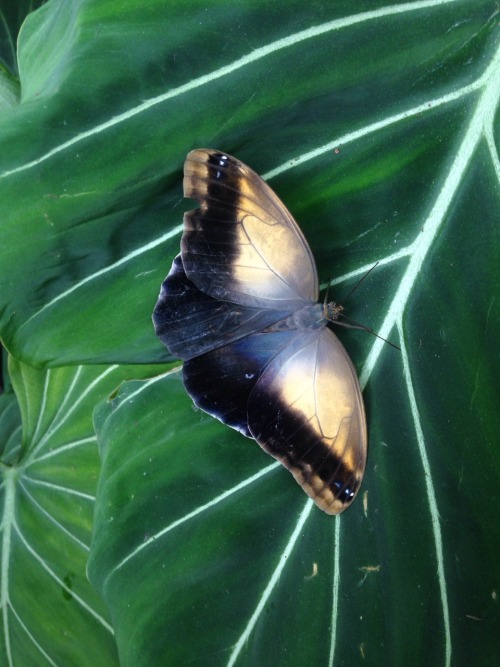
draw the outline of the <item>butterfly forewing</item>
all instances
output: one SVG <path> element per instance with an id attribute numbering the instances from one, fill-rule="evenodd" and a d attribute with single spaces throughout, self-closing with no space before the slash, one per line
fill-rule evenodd
<path id="1" fill-rule="evenodd" d="M 347 353 L 332 332 L 325 328 L 302 334 L 293 340 L 268 366 L 249 396 L 248 407 L 249 430 L 263 448 L 287 467 L 306 491 L 322 509 L 331 514 L 342 512 L 352 501 L 359 487 L 364 472 L 367 443 L 364 408 L 358 380 Z"/>
<path id="2" fill-rule="evenodd" d="M 198 199 L 201 206 L 197 209 L 185 214 L 182 244 L 182 256 L 187 277 L 202 290 L 213 297 L 245 305 L 276 309 L 299 308 L 304 301 L 316 301 L 318 294 L 317 275 L 313 257 L 300 229 L 284 205 L 262 179 L 244 164 L 222 152 L 199 149 L 190 153 L 185 162 L 184 191 L 185 196 Z"/>

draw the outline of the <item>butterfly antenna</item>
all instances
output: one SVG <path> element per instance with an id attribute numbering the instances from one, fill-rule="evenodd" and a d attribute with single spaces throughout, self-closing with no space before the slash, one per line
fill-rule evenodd
<path id="1" fill-rule="evenodd" d="M 348 328 L 352 328 L 367 331 L 399 351 L 401 351 L 401 348 L 395 344 L 381 336 L 373 330 L 368 327 L 357 322 L 351 318 L 345 315 L 341 312 L 339 312 L 339 316 L 347 320 L 346 322 L 340 321 L 337 319 L 335 323 L 341 326 L 344 326 Z"/>
<path id="2" fill-rule="evenodd" d="M 362 283 L 368 276 L 377 266 L 380 263 L 377 261 L 361 278 L 357 283 L 350 291 L 347 295 L 342 301 L 342 303 L 346 303 L 347 301 L 354 292 Z"/>
<path id="3" fill-rule="evenodd" d="M 330 277 L 327 283 L 325 297 L 324 301 L 324 305 L 325 307 L 328 302 L 328 296 L 331 283 L 331 279 Z"/>
<path id="4" fill-rule="evenodd" d="M 395 344 L 381 336 L 373 330 L 368 327 L 357 322 L 343 313 L 343 306 L 335 306 L 335 317 L 330 319 L 330 321 L 334 321 L 337 325 L 366 331 L 377 337 L 397 350 L 401 351 L 401 348 Z M 343 301 L 344 304 L 360 285 L 377 266 L 380 263 L 377 261 L 361 278 L 349 292 Z M 324 303 L 326 308 L 328 301 L 328 292 L 330 285 L 330 279 L 327 286 L 327 290 Z M 348 321 L 340 321 L 340 317 Z"/>

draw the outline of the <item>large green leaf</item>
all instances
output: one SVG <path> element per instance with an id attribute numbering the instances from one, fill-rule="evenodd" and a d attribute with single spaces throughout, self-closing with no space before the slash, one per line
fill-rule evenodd
<path id="1" fill-rule="evenodd" d="M 4 665 L 39 665 L 70 664 L 74 665 L 117 664 L 114 634 L 105 605 L 87 581 L 85 570 L 90 544 L 96 484 L 100 466 L 91 417 L 92 407 L 126 376 L 125 368 L 101 367 L 77 367 L 40 371 L 11 360 L 10 368 L 17 396 L 9 391 L 0 397 L 0 422 L 2 450 L 0 467 L 1 529 L 2 632 L 0 639 L 0 662 Z"/>
<path id="2" fill-rule="evenodd" d="M 2 602 L 4 638 L 9 664 L 44 664 L 40 645 L 52 660 L 76 665 L 100 662 L 88 647 L 94 642 L 104 664 L 113 664 L 113 636 L 78 600 L 83 599 L 113 628 L 122 664 L 360 664 L 496 664 L 499 528 L 498 374 L 498 219 L 500 164 L 498 153 L 499 43 L 495 0 L 439 0 L 390 5 L 380 3 L 226 2 L 188 3 L 97 0 L 50 1 L 26 20 L 19 38 L 20 105 L 13 95 L 0 116 L 0 315 L 1 338 L 18 361 L 11 366 L 23 413 L 23 449 L 18 451 L 14 423 L 6 419 L 3 479 L 3 513 Z M 182 163 L 189 149 L 202 146 L 222 148 L 242 159 L 267 178 L 303 226 L 324 281 L 334 276 L 339 299 L 376 260 L 380 265 L 349 300 L 347 313 L 402 345 L 401 354 L 358 331 L 342 337 L 362 375 L 370 429 L 369 465 L 361 496 L 349 512 L 335 520 L 313 508 L 289 475 L 252 443 L 201 413 L 194 413 L 177 374 L 125 385 L 118 396 L 101 404 L 95 416 L 102 459 L 89 573 L 109 607 L 111 622 L 82 578 L 86 554 L 68 547 L 56 528 L 40 533 L 53 517 L 87 546 L 92 517 L 74 502 L 54 508 L 52 486 L 42 486 L 44 515 L 25 493 L 28 457 L 38 450 L 37 416 L 46 414 L 41 394 L 57 414 L 64 414 L 74 365 L 81 364 L 82 422 L 88 435 L 92 408 L 124 377 L 146 377 L 151 368 L 115 369 L 95 393 L 93 381 L 112 364 L 159 361 L 167 355 L 153 335 L 150 316 L 160 285 L 178 248 L 182 210 Z M 99 473 L 94 449 L 89 458 L 65 460 L 41 480 L 64 488 L 69 499 L 94 490 L 85 475 Z M 69 417 L 50 446 L 62 447 L 73 439 Z M 72 584 L 71 616 L 61 617 Z M 11 393 L 0 406 L 16 411 Z M 46 565 L 64 584 L 51 584 Z M 62 374 L 60 388 L 45 380 Z M 62 366 L 47 373 L 32 366 Z"/>
<path id="3" fill-rule="evenodd" d="M 88 581 L 86 571 L 92 531 L 95 495 L 100 464 L 92 418 L 94 406 L 112 393 L 124 379 L 150 374 L 153 369 L 146 367 L 93 366 L 63 367 L 45 370 L 35 369 L 11 358 L 9 366 L 13 382 L 0 397 L 0 496 L 1 526 L 0 561 L 2 628 L 0 636 L 0 664 L 12 666 L 45 665 L 118 665 L 113 626 L 103 601 Z"/>
<path id="4" fill-rule="evenodd" d="M 150 326 L 145 326 L 167 264 L 165 259 L 178 245 L 182 161 L 190 148 L 208 144 L 235 153 L 258 171 L 276 175 L 273 182 L 306 228 L 324 278 L 361 268 L 381 256 L 380 248 L 406 248 L 430 210 L 422 205 L 436 197 L 485 84 L 484 78 L 495 58 L 495 1 L 418 2 L 349 15 L 338 3 L 320 3 L 314 11 L 303 2 L 269 3 L 256 10 L 251 3 L 190 4 L 185 11 L 176 10 L 176 4 L 79 0 L 48 2 L 26 21 L 20 34 L 19 53 L 22 104 L 3 114 L 1 126 L 0 217 L 3 229 L 0 321 L 5 342 L 15 356 L 33 364 L 81 363 L 83 353 L 89 362 L 130 362 L 158 360 L 161 353 Z M 80 338 L 91 316 L 93 324 L 83 348 Z M 36 267 L 36 283 L 29 267 Z"/>
<path id="5" fill-rule="evenodd" d="M 36 8 L 45 2 L 45 0 L 16 0 L 16 2 L 10 2 L 7 0 L 0 3 L 0 71 L 2 68 L 2 64 L 14 74 L 17 74 L 16 47 L 17 36 L 20 28 L 26 16 Z"/>

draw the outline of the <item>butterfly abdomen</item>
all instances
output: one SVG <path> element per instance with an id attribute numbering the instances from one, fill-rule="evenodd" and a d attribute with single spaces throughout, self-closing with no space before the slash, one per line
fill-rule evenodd
<path id="1" fill-rule="evenodd" d="M 296 311 L 289 316 L 277 322 L 264 330 L 265 332 L 288 331 L 294 330 L 303 332 L 321 329 L 327 325 L 327 320 L 324 315 L 322 304 L 309 304 Z"/>

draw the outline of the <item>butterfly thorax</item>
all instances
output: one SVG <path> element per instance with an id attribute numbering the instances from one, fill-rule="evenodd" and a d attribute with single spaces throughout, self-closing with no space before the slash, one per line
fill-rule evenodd
<path id="1" fill-rule="evenodd" d="M 309 331 L 325 327 L 327 323 L 324 312 L 323 305 L 318 303 L 313 304 L 308 304 L 297 310 L 293 314 L 286 318 L 277 322 L 263 331 L 270 332 L 296 330 L 303 331 Z"/>

